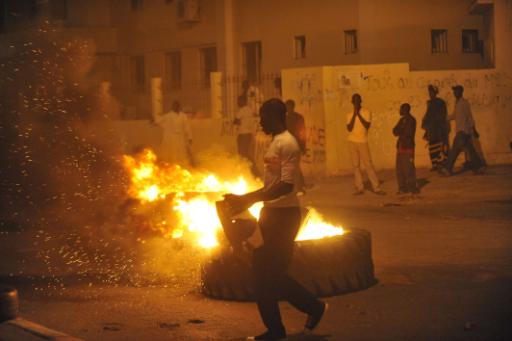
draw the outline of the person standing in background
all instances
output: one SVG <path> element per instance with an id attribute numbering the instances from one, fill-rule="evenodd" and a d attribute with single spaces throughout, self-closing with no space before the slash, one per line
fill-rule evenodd
<path id="1" fill-rule="evenodd" d="M 190 148 L 192 143 L 192 138 L 188 118 L 185 113 L 181 111 L 181 106 L 179 101 L 173 101 L 171 111 L 157 116 L 155 118 L 155 123 L 161 126 L 163 130 L 162 151 L 162 155 L 165 161 L 176 164 L 185 165 L 193 165 L 192 153 Z"/>
<path id="2" fill-rule="evenodd" d="M 401 194 L 410 193 L 415 194 L 419 193 L 416 182 L 416 177 L 414 160 L 415 152 L 415 143 L 416 121 L 410 112 L 411 106 L 407 103 L 403 103 L 400 108 L 400 119 L 393 129 L 394 136 L 398 137 L 397 146 L 396 167 L 396 171 L 398 186 L 398 190 L 397 194 Z"/>
<path id="3" fill-rule="evenodd" d="M 361 164 L 365 169 L 373 189 L 373 192 L 379 195 L 385 195 L 386 193 L 380 189 L 380 182 L 374 169 L 370 154 L 368 143 L 368 138 L 367 134 L 371 124 L 371 112 L 362 106 L 362 99 L 360 95 L 356 93 L 352 96 L 353 111 L 346 114 L 348 135 L 349 147 L 353 165 L 356 191 L 353 195 L 359 195 L 364 194 L 364 189 L 361 170 Z"/>
<path id="4" fill-rule="evenodd" d="M 449 146 L 448 138 L 450 129 L 449 122 L 447 118 L 447 110 L 445 101 L 437 97 L 438 92 L 438 88 L 432 85 L 428 85 L 428 90 L 430 98 L 427 103 L 427 109 L 422 121 L 422 128 L 425 130 L 424 139 L 428 141 L 429 153 L 432 165 L 431 171 L 435 171 L 443 161 L 447 158 Z"/>
<path id="5" fill-rule="evenodd" d="M 286 112 L 286 126 L 288 131 L 294 136 L 298 143 L 299 147 L 301 151 L 301 155 L 305 155 L 306 151 L 306 130 L 304 117 L 300 114 L 295 111 L 295 102 L 290 99 L 285 102 L 287 111 Z M 300 167 L 300 158 L 299 160 L 299 171 L 298 187 L 297 189 L 299 193 L 304 194 L 305 192 L 305 182 L 304 177 L 302 171 Z"/>
<path id="6" fill-rule="evenodd" d="M 256 117 L 259 113 L 259 109 L 263 101 L 263 96 L 259 88 L 248 80 L 244 80 L 242 83 L 242 95 L 246 97 L 247 101 L 247 104 L 252 111 Z"/>
<path id="7" fill-rule="evenodd" d="M 456 99 L 453 114 L 448 117 L 451 120 L 455 120 L 456 135 L 454 139 L 452 148 L 449 153 L 448 158 L 443 164 L 439 171 L 443 175 L 453 175 L 453 168 L 459 154 L 463 151 L 466 150 L 471 161 L 471 168 L 475 173 L 479 173 L 482 169 L 484 164 L 474 147 L 472 140 L 473 136 L 478 136 L 475 126 L 470 104 L 463 96 L 464 89 L 461 85 L 457 85 L 452 88 L 454 96 Z"/>

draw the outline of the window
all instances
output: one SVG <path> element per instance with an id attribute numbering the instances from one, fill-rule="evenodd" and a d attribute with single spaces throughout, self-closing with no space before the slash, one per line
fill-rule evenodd
<path id="1" fill-rule="evenodd" d="M 245 75 L 245 79 L 253 83 L 260 83 L 261 75 L 261 69 L 262 49 L 260 40 L 253 42 L 242 43 L 243 55 L 243 67 Z"/>
<path id="2" fill-rule="evenodd" d="M 143 0 L 131 0 L 131 9 L 134 10 L 141 10 L 143 5 Z"/>
<path id="3" fill-rule="evenodd" d="M 304 59 L 306 56 L 306 39 L 304 35 L 300 35 L 302 36 L 295 36 L 294 39 L 294 58 L 297 59 Z"/>
<path id="4" fill-rule="evenodd" d="M 166 81 L 169 88 L 176 89 L 181 89 L 181 77 L 182 79 L 181 70 L 181 51 L 174 51 L 166 54 L 166 63 L 165 67 L 166 73 Z"/>
<path id="5" fill-rule="evenodd" d="M 448 39 L 447 30 L 441 29 L 433 29 L 435 30 L 431 30 L 431 49 L 432 53 L 447 53 L 448 51 Z"/>
<path id="6" fill-rule="evenodd" d="M 140 91 L 144 89 L 146 81 L 145 68 L 145 63 L 144 56 L 135 56 L 131 58 L 131 82 L 133 88 Z"/>
<path id="7" fill-rule="evenodd" d="M 357 30 L 346 30 L 345 32 L 344 30 L 345 44 L 345 54 L 353 54 L 357 53 L 358 49 L 357 34 Z"/>
<path id="8" fill-rule="evenodd" d="M 481 47 L 480 49 L 481 44 L 478 38 L 479 34 L 478 30 L 469 29 L 465 29 L 463 30 L 462 31 L 462 51 L 465 53 L 477 53 L 481 51 Z"/>
<path id="9" fill-rule="evenodd" d="M 207 47 L 200 50 L 201 61 L 201 65 L 202 83 L 205 87 L 210 87 L 210 73 L 217 71 L 217 56 L 216 47 Z"/>

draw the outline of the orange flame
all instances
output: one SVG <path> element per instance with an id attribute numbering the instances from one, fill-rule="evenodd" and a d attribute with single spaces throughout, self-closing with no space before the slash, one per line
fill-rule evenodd
<path id="1" fill-rule="evenodd" d="M 168 217 L 156 224 L 157 229 L 161 231 L 165 237 L 177 238 L 192 237 L 198 245 L 204 248 L 211 248 L 218 245 L 217 235 L 221 231 L 222 227 L 216 212 L 215 201 L 221 199 L 225 193 L 243 194 L 261 187 L 260 182 L 240 176 L 232 179 L 220 179 L 218 175 L 208 172 L 190 171 L 177 165 L 170 165 L 158 162 L 157 157 L 151 149 L 146 149 L 136 157 L 125 155 L 122 162 L 130 175 L 131 182 L 128 192 L 129 196 L 139 200 L 142 205 L 147 205 L 161 202 L 166 204 L 167 215 L 175 214 L 176 219 L 172 224 Z M 316 239 L 344 234 L 343 228 L 325 223 L 321 215 L 311 208 L 298 235 L 296 240 Z M 257 203 L 248 210 L 257 219 L 263 203 Z"/>

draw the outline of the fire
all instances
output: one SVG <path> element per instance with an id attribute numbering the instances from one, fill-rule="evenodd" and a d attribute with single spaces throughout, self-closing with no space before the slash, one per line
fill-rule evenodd
<path id="1" fill-rule="evenodd" d="M 154 152 L 147 148 L 136 157 L 125 155 L 123 159 L 124 166 L 129 173 L 131 181 L 128 192 L 129 196 L 137 200 L 143 205 L 149 206 L 163 204 L 163 212 L 162 216 L 155 214 L 160 220 L 153 223 L 154 229 L 160 231 L 165 237 L 174 238 L 192 238 L 195 243 L 204 248 L 213 248 L 219 244 L 217 237 L 222 228 L 216 212 L 215 201 L 222 199 L 222 195 L 228 193 L 243 194 L 261 187 L 260 182 L 242 176 L 232 179 L 223 179 L 218 175 L 208 172 L 190 171 L 177 165 L 170 165 L 159 162 Z M 318 239 L 343 234 L 344 228 L 327 224 L 316 210 L 310 209 L 296 240 Z M 263 203 L 257 203 L 248 210 L 257 219 Z"/>

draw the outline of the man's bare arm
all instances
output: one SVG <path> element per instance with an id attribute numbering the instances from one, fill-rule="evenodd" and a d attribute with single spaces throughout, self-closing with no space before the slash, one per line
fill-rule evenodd
<path id="1" fill-rule="evenodd" d="M 366 129 L 368 130 L 370 128 L 371 122 L 365 120 L 360 113 L 361 112 L 357 112 L 357 115 L 361 122 L 365 128 Z"/>
<path id="2" fill-rule="evenodd" d="M 225 195 L 225 199 L 230 207 L 231 214 L 235 215 L 243 211 L 253 205 L 254 203 L 262 201 L 269 201 L 274 200 L 293 191 L 294 185 L 286 182 L 280 181 L 268 187 L 264 187 L 258 190 L 242 195 L 237 195 L 231 194 Z"/>
<path id="3" fill-rule="evenodd" d="M 355 111 L 350 121 L 347 125 L 347 129 L 349 132 L 353 132 L 352 131 L 354 127 L 356 115 Z"/>

